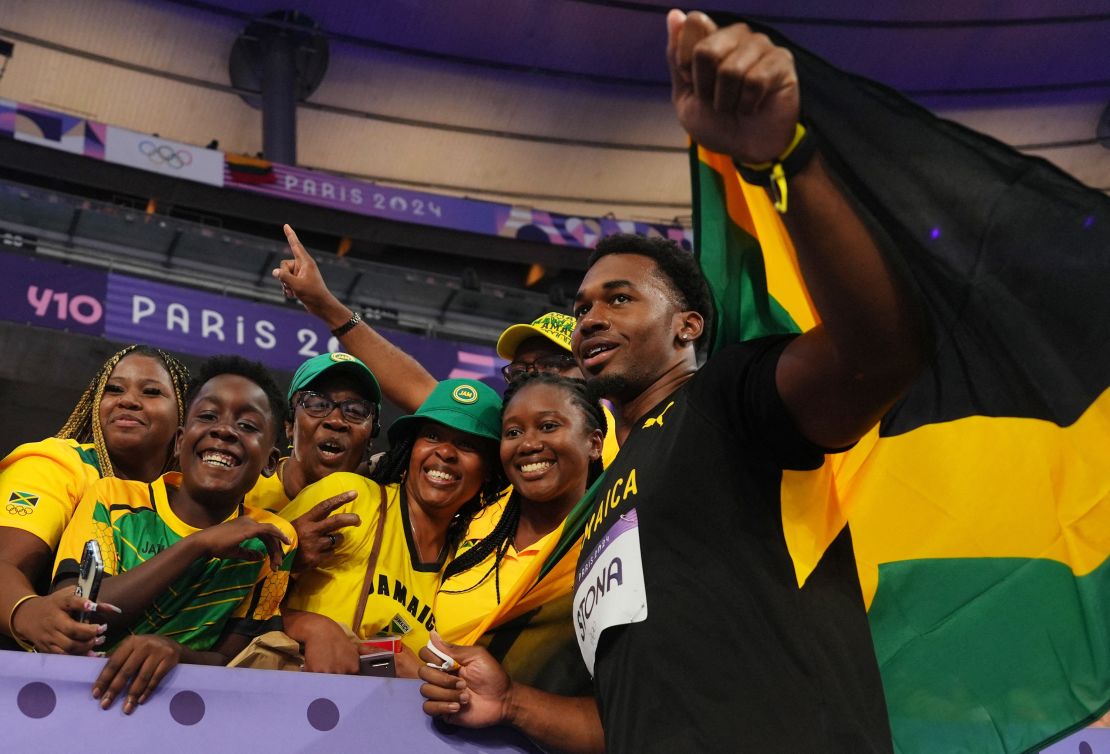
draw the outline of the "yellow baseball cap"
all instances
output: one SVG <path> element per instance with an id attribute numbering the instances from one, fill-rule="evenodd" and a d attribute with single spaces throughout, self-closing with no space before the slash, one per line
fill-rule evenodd
<path id="1" fill-rule="evenodd" d="M 501 358 L 511 361 L 515 358 L 516 352 L 522 342 L 532 337 L 543 336 L 567 351 L 571 351 L 571 337 L 577 321 L 571 316 L 556 312 L 547 312 L 529 324 L 519 324 L 508 327 L 500 336 L 496 347 L 497 353 Z"/>

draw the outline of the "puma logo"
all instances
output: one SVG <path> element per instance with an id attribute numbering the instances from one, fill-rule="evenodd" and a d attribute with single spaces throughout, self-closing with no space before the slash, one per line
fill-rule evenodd
<path id="1" fill-rule="evenodd" d="M 656 426 L 662 427 L 664 423 L 663 417 L 670 409 L 674 405 L 674 401 L 670 401 L 661 413 L 657 416 L 648 418 L 643 425 L 644 429 Z"/>

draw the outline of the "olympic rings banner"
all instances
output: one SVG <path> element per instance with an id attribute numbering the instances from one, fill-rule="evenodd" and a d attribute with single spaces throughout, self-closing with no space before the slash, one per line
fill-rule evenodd
<path id="1" fill-rule="evenodd" d="M 110 162 L 178 178 L 219 186 L 223 186 L 224 154 L 216 150 L 206 149 L 109 125 L 106 129 L 104 160 Z"/>
<path id="2" fill-rule="evenodd" d="M 168 176 L 378 218 L 579 249 L 591 249 L 601 237 L 618 232 L 670 238 L 686 248 L 692 249 L 692 230 L 679 226 L 609 218 L 571 216 L 518 206 L 401 189 L 332 174 L 204 148 L 130 130 L 31 105 L 0 99 L 0 136 L 10 138 Z"/>
<path id="3" fill-rule="evenodd" d="M 0 719 L 3 723 L 4 751 L 69 754 L 83 748 L 92 751 L 182 753 L 233 751 L 300 752 L 319 751 L 411 752 L 425 754 L 464 752 L 499 754 L 538 752 L 523 736 L 504 728 L 470 731 L 434 722 L 422 713 L 419 681 L 366 677 L 180 665 L 169 673 L 149 700 L 128 716 L 123 716 L 118 702 L 108 711 L 100 710 L 89 690 L 105 659 L 0 651 Z"/>

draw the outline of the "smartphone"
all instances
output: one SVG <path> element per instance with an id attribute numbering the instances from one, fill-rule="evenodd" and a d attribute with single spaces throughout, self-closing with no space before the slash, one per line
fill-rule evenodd
<path id="1" fill-rule="evenodd" d="M 84 546 L 78 579 L 75 589 L 76 596 L 84 598 L 89 601 L 96 601 L 104 571 L 104 564 L 99 545 L 95 539 L 90 539 Z M 92 614 L 82 610 L 77 618 L 82 622 L 87 622 Z"/>
<path id="2" fill-rule="evenodd" d="M 396 678 L 395 657 L 393 651 L 377 651 L 369 654 L 360 655 L 360 675 Z"/>

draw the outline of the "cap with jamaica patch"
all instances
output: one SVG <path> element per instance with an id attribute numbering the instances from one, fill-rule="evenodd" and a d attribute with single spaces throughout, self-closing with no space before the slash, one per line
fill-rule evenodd
<path id="1" fill-rule="evenodd" d="M 571 337 L 577 321 L 571 316 L 556 312 L 547 312 L 529 324 L 519 324 L 511 326 L 502 333 L 497 343 L 496 349 L 499 356 L 512 362 L 521 343 L 532 337 L 541 336 L 546 338 L 567 351 L 571 351 Z"/>
<path id="2" fill-rule="evenodd" d="M 400 417 L 389 428 L 388 437 L 391 444 L 396 444 L 404 439 L 419 426 L 422 421 L 433 421 L 470 434 L 496 441 L 500 441 L 501 409 L 501 397 L 491 388 L 478 380 L 460 379 L 450 379 L 439 382 L 428 397 L 413 414 Z"/>
<path id="3" fill-rule="evenodd" d="M 348 374 L 363 388 L 367 398 L 380 406 L 382 395 L 377 381 L 370 369 L 360 360 L 346 353 L 338 352 L 321 354 L 304 361 L 296 371 L 292 379 L 286 398 L 291 402 L 293 395 L 324 375 Z"/>

